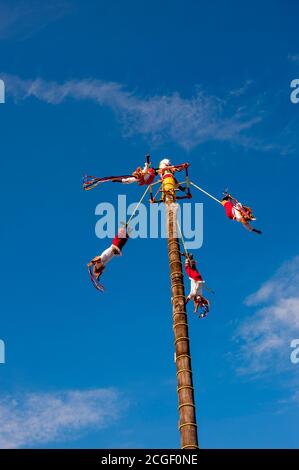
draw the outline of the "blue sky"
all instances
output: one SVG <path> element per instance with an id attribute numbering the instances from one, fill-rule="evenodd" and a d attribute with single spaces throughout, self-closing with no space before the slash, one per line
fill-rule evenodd
<path id="1" fill-rule="evenodd" d="M 102 201 L 117 202 L 117 190 L 127 194 L 129 203 L 140 199 L 141 188 L 106 185 L 85 194 L 80 187 L 83 173 L 102 175 L 132 172 L 149 150 L 155 164 L 166 154 L 175 162 L 190 161 L 192 179 L 219 198 L 224 187 L 254 207 L 263 236 L 257 237 L 225 218 L 222 208 L 199 193 L 194 193 L 194 202 L 204 202 L 204 245 L 197 255 L 201 272 L 216 292 L 208 319 L 199 321 L 188 307 L 200 445 L 204 448 L 225 447 L 298 447 L 296 436 L 299 416 L 299 366 L 290 364 L 290 340 L 299 337 L 299 280 L 297 203 L 299 106 L 290 102 L 290 81 L 299 77 L 298 8 L 293 1 L 249 2 L 156 1 L 58 1 L 45 2 L 2 1 L 0 8 L 0 76 L 6 84 L 6 103 L 0 105 L 1 165 L 2 181 L 1 280 L 2 284 L 0 334 L 6 345 L 6 364 L 1 365 L 0 447 L 179 447 L 176 387 L 166 240 L 130 240 L 121 259 L 111 263 L 105 275 L 106 294 L 100 295 L 89 283 L 85 263 L 107 246 L 108 241 L 95 237 L 95 206 Z"/>

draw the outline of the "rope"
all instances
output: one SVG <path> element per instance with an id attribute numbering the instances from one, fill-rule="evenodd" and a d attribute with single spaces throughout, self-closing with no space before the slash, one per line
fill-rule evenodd
<path id="1" fill-rule="evenodd" d="M 178 286 L 181 286 L 182 284 L 183 283 L 179 280 L 178 282 L 173 282 L 171 285 L 172 289 Z"/>
<path id="2" fill-rule="evenodd" d="M 187 250 L 184 238 L 182 232 L 180 225 L 178 220 L 177 219 L 177 224 L 179 231 L 182 242 L 184 248 L 186 259 L 189 259 L 189 255 Z"/>
<path id="3" fill-rule="evenodd" d="M 199 447 L 195 445 L 186 445 L 181 447 L 183 449 L 199 449 Z"/>
<path id="4" fill-rule="evenodd" d="M 194 390 L 193 386 L 189 385 L 184 385 L 182 386 L 177 388 L 177 392 L 178 392 L 184 389 L 189 389 Z"/>
<path id="5" fill-rule="evenodd" d="M 186 426 L 192 426 L 197 427 L 197 424 L 193 422 L 186 422 L 188 423 L 184 423 L 180 425 L 179 426 L 179 430 L 182 430 L 180 429 Z"/>
<path id="6" fill-rule="evenodd" d="M 186 258 L 187 259 L 189 260 L 190 259 L 189 256 L 184 239 L 180 225 L 177 219 L 178 230 L 179 228 L 180 235 L 184 249 Z M 204 284 L 203 283 L 203 287 L 209 292 L 213 294 L 215 294 L 215 292 L 210 288 Z M 219 203 L 221 202 L 216 199 Z M 190 183 L 194 185 L 192 182 Z"/>
<path id="7" fill-rule="evenodd" d="M 175 249 L 173 249 L 168 252 L 168 253 L 170 257 L 172 253 L 177 252 L 177 251 L 176 247 Z"/>
<path id="8" fill-rule="evenodd" d="M 178 406 L 179 411 L 182 407 L 186 406 L 190 406 L 194 408 L 195 408 L 195 405 L 192 403 L 184 403 Z"/>
<path id="9" fill-rule="evenodd" d="M 189 338 L 187 337 L 182 337 L 184 336 L 180 337 L 179 337 L 175 339 L 175 344 L 179 343 L 177 342 L 185 341 L 189 341 Z"/>
<path id="10" fill-rule="evenodd" d="M 179 274 L 180 275 L 182 275 L 181 271 L 174 271 L 176 272 L 172 272 L 171 275 L 171 276 Z"/>
<path id="11" fill-rule="evenodd" d="M 170 262 L 169 265 L 172 265 L 174 263 L 180 263 L 178 264 L 182 265 L 181 261 L 174 260 Z"/>
<path id="12" fill-rule="evenodd" d="M 192 370 L 191 369 L 183 368 L 185 369 L 181 369 L 177 371 L 176 375 L 177 375 L 183 372 L 190 372 L 188 373 L 192 374 Z"/>
<path id="13" fill-rule="evenodd" d="M 176 356 L 176 362 L 179 358 L 183 357 L 186 357 L 190 359 L 191 361 L 191 356 L 187 354 L 182 354 L 178 356 Z"/>
<path id="14" fill-rule="evenodd" d="M 213 294 L 215 294 L 215 291 L 209 287 L 204 284 L 203 283 L 203 288 L 209 292 Z"/>
<path id="15" fill-rule="evenodd" d="M 161 183 L 159 182 L 161 181 L 157 182 L 161 184 L 160 185 L 153 198 L 154 202 L 156 199 L 156 198 L 162 187 Z"/>
<path id="16" fill-rule="evenodd" d="M 186 326 L 187 326 L 189 325 L 185 322 L 178 322 L 174 324 L 173 329 L 174 329 L 178 326 L 183 326 L 181 325 Z"/>
<path id="17" fill-rule="evenodd" d="M 191 184 L 197 189 L 205 194 L 217 202 L 222 205 L 220 200 L 219 200 L 201 188 L 192 182 L 189 183 Z"/>
<path id="18" fill-rule="evenodd" d="M 142 202 L 145 196 L 149 189 L 149 185 L 144 192 L 140 200 L 135 207 L 127 223 L 126 224 L 127 227 L 130 223 L 135 214 Z"/>
<path id="19" fill-rule="evenodd" d="M 158 184 L 159 184 L 161 185 L 161 181 L 160 180 L 158 181 L 153 183 L 149 186 L 154 186 Z"/>

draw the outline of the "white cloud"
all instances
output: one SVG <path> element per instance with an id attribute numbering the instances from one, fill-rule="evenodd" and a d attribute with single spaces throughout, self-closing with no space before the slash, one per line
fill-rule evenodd
<path id="1" fill-rule="evenodd" d="M 260 304 L 275 299 L 290 297 L 299 295 L 298 289 L 299 281 L 299 256 L 296 256 L 291 260 L 284 263 L 277 271 L 273 277 L 262 285 L 258 291 L 250 295 L 245 301 L 248 306 Z"/>
<path id="2" fill-rule="evenodd" d="M 1 396 L 0 401 L 0 448 L 12 448 L 27 447 L 31 445 L 40 445 L 61 440 L 63 442 L 78 436 L 81 432 L 90 428 L 100 429 L 109 425 L 119 417 L 126 405 L 118 392 L 113 389 L 95 389 L 84 391 L 74 390 L 52 393 L 28 393 L 17 397 L 13 396 Z"/>
<path id="3" fill-rule="evenodd" d="M 290 261 L 283 264 L 273 277 L 262 285 L 258 291 L 250 295 L 245 301 L 246 305 L 251 306 L 257 306 L 258 310 L 243 322 L 238 329 L 236 337 L 241 343 L 241 357 L 244 365 L 238 370 L 241 372 L 257 373 L 275 369 L 276 370 L 288 369 L 291 365 L 290 360 L 290 342 L 293 338 L 298 337 L 299 327 L 299 256 L 297 256 Z"/>
<path id="4" fill-rule="evenodd" d="M 2 2 L 0 6 L 0 39 L 5 39 L 16 38 L 25 39 L 41 29 L 51 22 L 60 19 L 69 10 L 70 6 L 68 0 L 51 0 L 51 2 L 41 2 L 38 0 L 19 0 L 11 1 Z"/>
<path id="5" fill-rule="evenodd" d="M 6 84 L 7 93 L 11 95 L 17 100 L 33 97 L 50 104 L 56 105 L 68 98 L 79 100 L 91 100 L 102 106 L 112 109 L 121 121 L 126 135 L 138 134 L 149 137 L 153 141 L 173 141 L 186 149 L 190 149 L 204 142 L 214 140 L 224 142 L 230 142 L 248 147 L 254 147 L 258 145 L 245 132 L 261 121 L 261 113 L 256 109 L 237 108 L 228 101 L 235 98 L 229 94 L 226 100 L 219 99 L 215 96 L 206 94 L 202 89 L 198 88 L 193 96 L 187 99 L 176 93 L 165 95 L 156 95 L 148 97 L 143 97 L 129 91 L 121 84 L 114 82 L 106 82 L 92 79 L 78 80 L 71 80 L 61 84 L 40 79 L 30 80 L 24 80 L 18 77 L 9 75 L 2 75 Z"/>

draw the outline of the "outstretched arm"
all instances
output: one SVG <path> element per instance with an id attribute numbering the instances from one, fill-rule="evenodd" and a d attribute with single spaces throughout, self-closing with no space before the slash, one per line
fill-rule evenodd
<path id="1" fill-rule="evenodd" d="M 137 182 L 137 179 L 136 178 L 132 176 L 133 177 L 123 178 L 122 177 L 121 182 L 124 184 L 131 184 Z"/>

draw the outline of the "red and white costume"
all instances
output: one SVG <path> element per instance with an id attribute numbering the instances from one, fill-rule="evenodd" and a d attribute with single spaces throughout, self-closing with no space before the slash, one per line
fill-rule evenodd
<path id="1" fill-rule="evenodd" d="M 196 263 L 192 259 L 191 263 L 190 260 L 186 259 L 185 266 L 185 270 L 191 282 L 190 291 L 189 295 L 188 295 L 186 300 L 188 301 L 192 299 L 194 299 L 198 296 L 202 296 L 202 287 L 204 282 L 205 282 L 196 267 Z"/>
<path id="2" fill-rule="evenodd" d="M 128 230 L 124 227 L 123 227 L 119 229 L 118 233 L 114 238 L 112 242 L 112 246 L 117 250 L 119 255 L 123 254 L 122 253 L 122 250 L 129 238 Z"/>
<path id="3" fill-rule="evenodd" d="M 226 214 L 227 217 L 232 220 L 236 220 L 237 222 L 241 222 L 246 229 L 250 231 L 256 231 L 248 222 L 248 218 L 246 218 L 246 213 L 248 209 L 245 208 L 241 203 L 237 201 L 233 203 L 230 199 L 228 200 L 224 200 L 222 201 L 222 205 L 224 206 Z"/>
<path id="4" fill-rule="evenodd" d="M 223 202 L 227 217 L 233 220 L 235 220 L 239 222 L 243 222 L 244 218 L 243 213 L 244 213 L 244 209 L 241 203 L 237 202 L 233 204 L 230 200 Z"/>
<path id="5" fill-rule="evenodd" d="M 118 234 L 114 238 L 111 245 L 107 249 L 103 251 L 101 255 L 94 258 L 91 262 L 94 266 L 94 274 L 99 278 L 108 263 L 114 256 L 118 256 L 122 254 L 122 250 L 129 238 L 128 232 L 125 227 L 119 228 Z"/>
<path id="6" fill-rule="evenodd" d="M 129 184 L 137 182 L 139 186 L 148 185 L 149 185 L 153 183 L 155 179 L 155 171 L 154 169 L 150 167 L 150 164 L 146 162 L 143 169 L 141 171 L 141 168 L 136 170 L 137 171 L 133 173 L 132 177 L 124 178 L 120 181 L 125 184 Z"/>
<path id="7" fill-rule="evenodd" d="M 233 205 L 233 203 L 229 200 L 227 201 L 223 201 L 223 203 L 222 203 L 225 209 L 226 215 L 228 218 L 234 220 Z"/>

